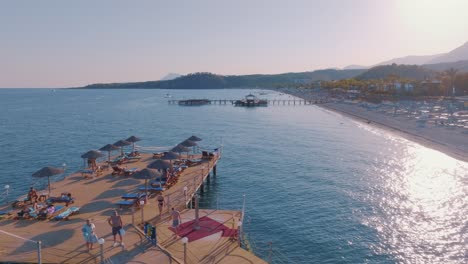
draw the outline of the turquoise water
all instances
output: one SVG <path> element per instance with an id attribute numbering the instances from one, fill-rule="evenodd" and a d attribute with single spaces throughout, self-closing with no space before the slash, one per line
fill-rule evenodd
<path id="1" fill-rule="evenodd" d="M 274 263 L 461 263 L 467 261 L 468 243 L 467 221 L 468 209 L 468 164 L 464 163 L 391 134 L 314 106 L 273 106 L 261 108 L 237 108 L 230 105 L 218 106 L 183 107 L 168 104 L 164 94 L 169 93 L 175 98 L 239 98 L 247 94 L 245 90 L 166 91 L 162 90 L 63 90 L 33 89 L 22 90 L 0 89 L 0 168 L 0 186 L 11 185 L 10 197 L 21 195 L 34 183 L 40 188 L 45 186 L 44 180 L 38 182 L 30 177 L 33 172 L 46 165 L 59 166 L 66 162 L 69 173 L 78 170 L 82 163 L 80 155 L 85 152 L 133 135 L 143 138 L 139 146 L 172 146 L 193 134 L 203 138 L 201 146 L 214 147 L 224 144 L 223 158 L 218 167 L 218 175 L 210 184 L 200 203 L 207 207 L 240 210 L 245 193 L 247 218 L 244 227 L 257 254 L 268 260 L 268 242 L 272 242 Z M 270 93 L 264 97 L 285 98 L 289 96 Z"/>

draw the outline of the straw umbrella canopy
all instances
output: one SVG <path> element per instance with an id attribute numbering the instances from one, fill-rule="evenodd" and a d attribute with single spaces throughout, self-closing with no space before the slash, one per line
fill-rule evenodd
<path id="1" fill-rule="evenodd" d="M 48 166 L 41 169 L 32 174 L 32 177 L 40 178 L 47 177 L 48 179 L 48 185 L 49 195 L 50 193 L 50 185 L 51 187 L 50 180 L 50 176 L 52 176 L 64 173 L 64 169 L 52 167 Z"/>
<path id="2" fill-rule="evenodd" d="M 197 143 L 193 141 L 187 139 L 187 140 L 184 141 L 179 144 L 186 147 L 192 147 L 197 146 Z"/>
<path id="3" fill-rule="evenodd" d="M 119 150 L 119 147 L 115 146 L 111 144 L 108 144 L 99 149 L 101 151 L 107 151 L 108 153 L 108 160 L 110 163 L 111 151 L 115 150 Z"/>
<path id="4" fill-rule="evenodd" d="M 171 149 L 171 151 L 179 153 L 185 152 L 189 152 L 190 150 L 190 149 L 180 144 L 175 147 Z"/>
<path id="5" fill-rule="evenodd" d="M 135 136 L 130 136 L 130 137 L 125 140 L 125 141 L 133 143 L 132 144 L 132 149 L 134 152 L 135 146 L 135 142 L 141 141 L 141 138 L 139 138 Z"/>
<path id="6" fill-rule="evenodd" d="M 81 155 L 81 158 L 88 159 L 96 159 L 100 157 L 102 157 L 105 155 L 99 151 L 95 150 L 91 150 L 85 153 L 86 154 Z"/>
<path id="7" fill-rule="evenodd" d="M 180 158 L 180 156 L 174 152 L 171 151 L 166 153 L 160 158 L 163 160 L 175 160 Z"/>
<path id="8" fill-rule="evenodd" d="M 124 154 L 123 151 L 123 147 L 126 146 L 131 145 L 132 143 L 125 140 L 120 140 L 116 142 L 112 145 L 119 147 L 120 147 L 121 151 L 122 156 Z"/>
<path id="9" fill-rule="evenodd" d="M 192 136 L 187 139 L 187 140 L 194 141 L 202 141 L 202 139 L 194 135 L 192 135 Z"/>
<path id="10" fill-rule="evenodd" d="M 91 160 L 95 160 L 100 157 L 102 157 L 105 155 L 99 151 L 93 150 L 91 150 L 81 155 L 81 158 Z M 84 166 L 86 166 L 86 163 L 84 163 Z M 95 164 L 94 162 L 93 164 Z"/>
<path id="11" fill-rule="evenodd" d="M 133 174 L 133 177 L 139 179 L 145 179 L 145 190 L 147 190 L 148 180 L 153 178 L 160 177 L 162 174 L 155 169 L 147 168 L 145 168 Z"/>
<path id="12" fill-rule="evenodd" d="M 151 163 L 147 166 L 147 168 L 161 170 L 165 170 L 171 167 L 170 163 L 168 161 L 159 159 Z"/>
<path id="13" fill-rule="evenodd" d="M 193 147 L 192 150 L 194 154 L 195 152 L 195 148 L 198 144 L 195 142 L 188 139 L 184 141 L 179 144 L 186 147 Z M 188 157 L 188 153 L 187 151 L 187 155 Z"/>

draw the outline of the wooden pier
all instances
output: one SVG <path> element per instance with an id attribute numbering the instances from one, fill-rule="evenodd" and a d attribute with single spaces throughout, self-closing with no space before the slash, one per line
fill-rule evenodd
<path id="1" fill-rule="evenodd" d="M 217 174 L 217 166 L 220 156 L 214 155 L 204 159 L 199 154 L 191 158 L 202 158 L 199 164 L 186 168 L 178 177 L 177 183 L 162 193 L 165 199 L 165 205 L 160 216 L 156 200 L 152 198 L 138 208 L 126 209 L 118 209 L 117 203 L 125 193 L 138 192 L 138 187 L 144 185 L 145 179 L 136 179 L 131 176 L 113 176 L 111 168 L 98 176 L 86 178 L 79 172 L 71 174 L 63 180 L 52 184 L 52 194 L 57 195 L 63 192 L 71 192 L 76 202 L 72 205 L 80 207 L 80 214 L 72 216 L 68 221 L 15 220 L 11 218 L 1 219 L 0 235 L 1 239 L 0 261 L 30 263 L 37 263 L 40 255 L 43 263 L 152 263 L 156 262 L 161 263 L 267 263 L 252 253 L 239 246 L 239 237 L 223 236 L 219 232 L 184 243 L 181 236 L 171 231 L 171 207 L 177 208 L 181 212 L 182 224 L 192 222 L 197 219 L 211 219 L 227 230 L 238 232 L 242 215 L 241 211 L 230 211 L 211 209 L 195 210 L 191 204 L 198 192 L 206 191 L 205 184 Z M 120 210 L 126 232 L 124 237 L 125 249 L 118 247 L 112 247 L 112 235 L 107 219 L 115 209 Z M 86 252 L 81 229 L 86 219 L 91 219 L 96 226 L 97 235 L 106 240 L 101 249 L 97 243 L 91 252 Z M 141 226 L 146 222 L 154 225 L 157 231 L 157 244 L 153 245 L 146 239 Z M 129 168 L 143 169 L 154 160 L 151 154 L 142 154 L 141 160 L 123 165 Z M 8 210 L 12 207 L 3 206 L 0 210 Z M 184 249 L 188 249 L 188 253 L 184 255 Z M 196 234 L 197 230 L 190 232 Z"/>
<path id="2" fill-rule="evenodd" d="M 315 100 L 293 99 L 274 99 L 272 100 L 266 100 L 268 105 L 286 106 L 286 105 L 290 106 L 301 105 L 311 105 L 323 103 L 325 102 L 321 100 Z M 238 99 L 204 99 L 203 106 L 207 104 L 212 105 L 234 105 Z M 172 99 L 167 101 L 170 104 L 174 104 L 187 106 L 198 105 L 202 105 L 199 103 L 201 99 L 184 99 L 182 100 Z"/>

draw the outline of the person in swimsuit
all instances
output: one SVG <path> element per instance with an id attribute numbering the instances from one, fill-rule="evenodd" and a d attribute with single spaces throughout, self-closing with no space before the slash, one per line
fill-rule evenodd
<path id="1" fill-rule="evenodd" d="M 159 194 L 158 194 L 157 198 L 159 213 L 159 215 L 161 215 L 164 204 L 164 198 L 161 193 Z"/>
<path id="2" fill-rule="evenodd" d="M 36 203 L 38 199 L 38 195 L 36 190 L 32 187 L 31 187 L 28 193 L 27 200 L 31 202 L 32 203 L 34 198 L 34 200 Z"/>
<path id="3" fill-rule="evenodd" d="M 116 236 L 118 233 L 120 240 L 120 244 L 123 248 L 124 246 L 124 242 L 123 244 L 121 230 L 123 226 L 122 218 L 121 217 L 116 210 L 115 212 L 114 210 L 113 214 L 108 220 L 109 225 L 112 227 L 112 232 L 114 240 L 113 248 L 114 246 L 115 248 L 118 244 L 116 241 Z"/>

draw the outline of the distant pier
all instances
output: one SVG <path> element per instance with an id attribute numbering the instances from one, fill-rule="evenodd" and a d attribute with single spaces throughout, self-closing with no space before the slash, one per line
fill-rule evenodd
<path id="1" fill-rule="evenodd" d="M 235 102 L 239 99 L 186 99 L 182 100 L 172 99 L 167 101 L 170 104 L 174 104 L 187 106 L 206 105 L 208 104 L 213 105 L 235 105 Z M 325 103 L 325 101 L 321 100 L 315 100 L 293 99 L 275 99 L 271 100 L 266 100 L 268 105 L 312 105 L 316 104 Z"/>

